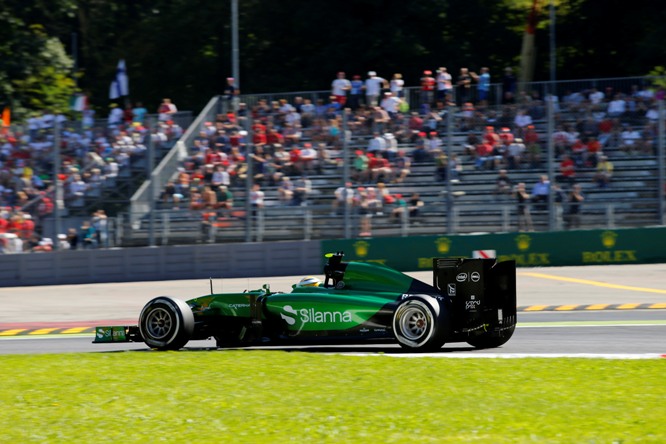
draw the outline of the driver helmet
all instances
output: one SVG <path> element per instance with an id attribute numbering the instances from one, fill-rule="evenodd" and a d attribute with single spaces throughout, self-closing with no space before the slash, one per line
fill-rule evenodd
<path id="1" fill-rule="evenodd" d="M 297 285 L 297 287 L 316 287 L 320 286 L 321 282 L 318 278 L 310 276 L 301 279 Z"/>

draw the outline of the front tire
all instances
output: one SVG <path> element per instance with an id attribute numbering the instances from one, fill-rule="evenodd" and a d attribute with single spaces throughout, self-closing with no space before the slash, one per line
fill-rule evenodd
<path id="1" fill-rule="evenodd" d="M 429 303 L 421 299 L 413 298 L 404 300 L 397 308 L 394 313 L 392 325 L 395 337 L 399 344 L 404 348 L 415 351 L 429 351 L 441 348 L 444 343 L 444 327 L 437 312 Z"/>
<path id="2" fill-rule="evenodd" d="M 184 301 L 166 296 L 161 296 L 152 300 L 145 305 L 141 312 L 139 320 L 139 327 L 142 338 L 149 347 L 161 350 L 179 350 L 191 339 L 194 328 L 194 317 L 190 308 Z"/>

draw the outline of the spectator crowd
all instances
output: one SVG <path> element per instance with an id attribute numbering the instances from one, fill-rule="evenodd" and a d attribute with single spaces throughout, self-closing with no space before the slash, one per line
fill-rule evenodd
<path id="1" fill-rule="evenodd" d="M 518 90 L 515 75 L 508 67 L 493 91 L 490 71 L 486 66 L 475 72 L 463 67 L 455 77 L 443 66 L 434 71 L 424 69 L 416 94 L 407 87 L 401 72 L 385 78 L 370 70 L 365 77 L 337 72 L 327 96 L 271 100 L 261 98 L 251 105 L 242 102 L 204 123 L 188 148 L 187 157 L 159 195 L 163 208 L 187 209 L 201 214 L 203 226 L 210 227 L 241 214 L 233 207 L 250 182 L 265 195 L 254 206 L 258 208 L 273 200 L 281 206 L 308 206 L 315 196 L 313 177 L 337 174 L 348 161 L 352 181 L 339 187 L 332 197 L 334 215 L 348 205 L 361 215 L 386 214 L 398 221 L 405 213 L 416 219 L 425 204 L 415 189 L 407 199 L 390 189 L 408 185 L 412 168 L 419 164 L 433 165 L 433 183 L 464 180 L 465 169 L 498 171 L 497 182 L 488 184 L 489 195 L 516 198 L 520 229 L 532 230 L 530 210 L 542 211 L 552 193 L 566 207 L 568 227 L 580 226 L 580 208 L 584 198 L 580 187 L 581 171 L 592 171 L 592 183 L 602 189 L 613 185 L 613 156 L 656 155 L 658 101 L 664 99 L 664 89 L 635 85 L 627 90 L 589 88 L 557 95 Z M 93 126 L 91 114 L 84 112 L 82 130 L 72 130 L 65 117 L 46 110 L 30 117 L 22 129 L 5 128 L 0 140 L 0 233 L 5 220 L 5 232 L 20 233 L 24 242 L 31 227 L 53 211 L 54 141 L 59 140 L 62 159 L 59 178 L 63 184 L 65 205 L 71 205 L 130 165 L 133 158 L 144 156 L 149 136 L 153 142 L 168 144 L 181 137 L 183 130 L 171 119 L 177 109 L 170 99 L 164 99 L 158 110 L 158 124 L 150 131 L 145 123 L 146 109 L 141 105 L 111 106 L 106 127 Z M 551 140 L 555 149 L 557 177 L 544 177 L 540 171 L 548 165 L 546 146 Z M 514 183 L 510 175 L 515 171 L 534 171 L 533 183 Z M 551 105 L 558 125 L 552 134 L 546 134 L 543 123 Z M 229 101 L 239 95 L 230 78 L 224 92 Z M 452 149 L 446 149 L 449 128 L 459 137 Z M 343 159 L 343 144 L 351 146 L 352 158 Z M 365 224 L 360 233 L 371 236 L 371 229 Z M 53 135 L 56 123 L 62 128 L 58 138 Z"/>
<path id="2" fill-rule="evenodd" d="M 23 248 L 32 251 L 47 251 L 47 245 L 31 245 L 41 243 L 42 221 L 54 212 L 54 206 L 58 203 L 56 199 L 54 173 L 57 168 L 59 181 L 62 191 L 62 205 L 64 210 L 83 206 L 87 196 L 96 194 L 102 186 L 113 186 L 118 175 L 128 171 L 133 160 L 146 157 L 148 143 L 152 142 L 158 147 L 172 145 L 183 133 L 182 128 L 171 119 L 161 121 L 150 130 L 144 122 L 147 111 L 140 102 L 133 107 L 129 104 L 123 112 L 115 102 L 110 107 L 109 115 L 106 121 L 95 120 L 91 109 L 83 110 L 81 122 L 72 121 L 62 114 L 56 114 L 48 110 L 31 114 L 22 125 L 3 127 L 0 136 L 0 231 L 0 235 L 12 234 L 23 244 Z M 56 153 L 60 163 L 55 169 Z M 54 243 L 47 237 L 42 243 Z"/>

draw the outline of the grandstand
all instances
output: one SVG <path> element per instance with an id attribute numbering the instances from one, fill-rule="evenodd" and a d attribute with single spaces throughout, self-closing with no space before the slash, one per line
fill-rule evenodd
<path id="1" fill-rule="evenodd" d="M 353 205 L 346 216 L 344 212 L 331 213 L 335 190 L 344 183 L 345 177 L 341 162 L 330 162 L 320 173 L 309 176 L 313 188 L 306 206 L 284 205 L 280 200 L 277 185 L 261 185 L 265 193 L 265 206 L 257 219 L 248 224 L 246 216 L 245 181 L 234 188 L 234 212 L 215 221 L 212 230 L 210 221 L 202 219 L 201 210 L 189 211 L 186 206 L 176 209 L 166 207 L 160 202 L 138 204 L 143 197 L 137 194 L 133 199 L 134 214 L 126 220 L 131 223 L 124 238 L 127 245 L 141 245 L 149 239 L 151 230 L 156 244 L 203 242 L 230 242 L 359 237 L 364 216 Z M 400 236 L 424 234 L 440 234 L 517 231 L 516 201 L 512 196 L 501 196 L 493 193 L 497 170 L 475 169 L 475 159 L 466 156 L 464 147 L 469 130 L 462 127 L 464 118 L 457 110 L 450 129 L 440 124 L 437 129 L 441 137 L 462 160 L 461 179 L 447 183 L 436 179 L 436 162 L 432 159 L 413 164 L 405 182 L 387 185 L 392 195 L 419 193 L 425 205 L 417 218 L 391 218 L 392 206 L 386 205 L 372 216 L 372 236 Z M 595 182 L 596 169 L 590 165 L 577 168 L 576 182 L 581 184 L 586 198 L 581 210 L 581 228 L 609 228 L 654 225 L 661 223 L 659 171 L 655 145 L 650 152 L 629 154 L 622 151 L 618 134 L 615 140 L 609 140 L 603 149 L 614 165 L 613 180 L 608 188 L 599 188 Z M 534 230 L 566 229 L 566 203 L 553 202 L 553 212 L 533 209 Z M 540 165 L 509 170 L 513 183 L 524 182 L 530 187 L 541 175 L 550 173 L 546 161 L 541 161 Z M 351 132 L 347 146 L 347 163 L 353 162 L 353 151 L 366 149 L 372 130 L 362 128 Z M 546 151 L 549 134 L 545 111 L 531 102 L 530 107 L 537 110 L 534 121 L 539 136 L 542 153 Z M 561 104 L 557 115 L 558 123 L 567 122 L 575 124 L 592 111 Z M 212 103 L 193 125 L 191 135 L 204 122 L 213 119 L 221 107 L 221 103 Z M 263 101 L 293 100 L 297 95 L 265 96 Z M 414 140 L 403 140 L 398 149 L 413 153 Z M 187 157 L 187 133 L 178 150 L 181 160 Z M 245 103 L 260 104 L 263 98 L 244 96 Z M 627 114 L 632 123 L 647 124 L 646 119 Z M 499 107 L 487 114 L 504 115 L 506 111 Z M 376 183 L 362 182 L 354 186 L 371 187 Z M 158 169 L 163 184 L 169 174 L 159 171 L 162 164 Z M 152 217 L 140 209 L 153 208 Z M 512 106 L 511 118 L 520 106 Z M 342 150 L 333 150 L 335 156 L 342 156 Z M 311 140 L 305 136 L 300 142 Z"/>
<path id="2" fill-rule="evenodd" d="M 149 149 L 134 152 L 118 171 L 86 189 L 84 196 L 69 200 L 62 215 L 65 227 L 77 227 L 97 209 L 104 209 L 112 216 L 109 225 L 110 246 L 166 245 L 215 242 L 233 242 L 420 235 L 518 231 L 517 201 L 513 194 L 495 193 L 498 170 L 506 167 L 513 186 L 523 181 L 529 191 L 542 175 L 549 176 L 554 191 L 560 158 L 554 153 L 552 166 L 546 161 L 556 125 L 574 128 L 572 137 L 583 140 L 589 129 L 584 123 L 592 117 L 596 123 L 612 117 L 616 125 L 604 135 L 603 152 L 613 164 L 612 178 L 607 187 L 598 186 L 596 161 L 576 164 L 575 182 L 581 185 L 585 199 L 581 207 L 579 228 L 617 228 L 663 224 L 663 166 L 657 153 L 664 153 L 663 138 L 653 132 L 656 127 L 647 110 L 659 104 L 647 87 L 646 78 L 567 82 L 558 83 L 558 99 L 552 121 L 548 121 L 547 102 L 538 91 L 550 91 L 551 84 L 533 84 L 535 93 L 523 96 L 524 103 L 488 106 L 467 114 L 466 107 L 439 104 L 429 110 L 419 103 L 419 90 L 406 88 L 411 109 L 386 123 L 379 121 L 373 110 L 359 110 L 345 117 L 328 102 L 328 91 L 240 96 L 243 106 L 234 114 L 222 97 L 213 97 L 198 117 L 180 120 L 184 133 L 166 140 L 153 138 Z M 241 172 L 249 167 L 251 176 L 258 171 L 253 159 L 240 160 L 228 186 L 233 196 L 233 209 L 198 207 L 187 192 L 176 202 L 162 197 L 166 184 L 186 176 L 188 184 L 199 175 L 197 185 L 211 182 L 202 172 L 204 154 L 196 152 L 197 139 L 213 144 L 217 129 L 237 137 L 242 151 L 262 144 L 268 155 L 273 155 L 274 144 L 254 136 L 257 121 L 277 129 L 288 154 L 308 144 L 325 146 L 326 160 L 317 168 L 306 173 L 311 187 L 305 202 L 293 206 L 280 197 L 279 184 L 266 175 L 257 178 L 264 193 L 264 206 L 253 213 L 247 198 L 254 177 L 245 177 Z M 354 180 L 352 167 L 357 152 L 367 153 L 374 133 L 381 129 L 397 142 L 392 154 L 403 151 L 411 162 L 405 180 L 392 182 L 393 177 L 380 177 L 393 199 L 368 210 L 361 202 L 367 197 L 359 190 L 377 187 L 377 180 L 365 178 Z M 490 169 L 491 161 L 481 162 L 469 137 L 472 132 L 481 137 L 485 127 L 508 128 L 513 137 L 524 136 L 528 144 L 524 162 L 515 169 L 504 158 Z M 534 231 L 567 229 L 568 204 L 554 193 L 547 207 L 530 206 Z M 626 91 L 629 112 L 609 117 L 607 109 L 612 93 L 601 104 L 593 104 L 585 97 L 593 84 L 597 90 Z M 309 103 L 321 105 L 322 115 L 312 119 L 299 110 L 297 118 L 304 121 L 298 138 L 288 138 L 294 128 L 285 122 L 291 106 Z M 416 216 L 404 211 L 395 216 L 396 195 L 409 196 L 417 192 L 423 204 Z M 356 197 L 352 205 L 335 206 L 335 191 L 347 181 L 352 181 Z M 629 150 L 622 139 L 623 124 L 644 133 L 641 145 Z M 528 142 L 527 129 L 517 125 L 516 114 L 528 114 L 537 143 Z M 458 160 L 457 171 L 444 169 L 452 181 L 442 177 L 442 164 L 455 155 Z M 433 131 L 442 147 L 423 151 L 422 145 Z M 43 219 L 45 235 L 55 237 L 53 215 Z M 533 149 L 540 152 L 541 159 L 530 161 L 526 158 Z M 286 173 L 294 182 L 301 177 L 300 170 Z M 414 127 L 409 116 L 420 116 L 420 127 Z M 559 183 L 566 194 L 569 183 Z"/>

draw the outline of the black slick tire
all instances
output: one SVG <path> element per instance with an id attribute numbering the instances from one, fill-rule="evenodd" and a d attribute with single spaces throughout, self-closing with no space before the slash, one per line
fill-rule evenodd
<path id="1" fill-rule="evenodd" d="M 144 341 L 149 347 L 160 350 L 179 350 L 191 339 L 194 328 L 194 316 L 189 306 L 182 300 L 166 296 L 160 296 L 148 302 L 141 311 L 139 322 L 139 330 Z"/>

